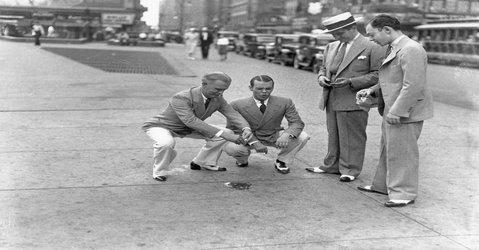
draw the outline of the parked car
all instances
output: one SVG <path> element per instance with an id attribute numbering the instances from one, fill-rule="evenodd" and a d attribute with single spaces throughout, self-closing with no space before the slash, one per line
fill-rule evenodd
<path id="1" fill-rule="evenodd" d="M 183 38 L 180 32 L 178 31 L 164 31 L 163 34 L 165 42 L 169 43 L 173 42 L 180 43 L 184 43 Z"/>
<path id="2" fill-rule="evenodd" d="M 237 50 L 236 49 L 236 45 L 237 41 L 239 38 L 239 32 L 233 31 L 218 31 L 218 37 L 221 35 L 227 37 L 229 41 L 228 50 L 233 51 Z"/>
<path id="3" fill-rule="evenodd" d="M 296 34 L 276 34 L 274 37 L 274 43 L 267 46 L 266 54 L 266 58 L 265 58 L 268 62 L 272 62 L 279 63 L 282 65 L 291 65 L 295 56 L 296 50 L 299 46 L 299 43 L 298 43 L 300 35 Z"/>
<path id="4" fill-rule="evenodd" d="M 274 41 L 274 36 L 270 34 L 247 33 L 243 35 L 243 38 L 239 40 L 236 49 L 236 53 L 246 55 L 257 58 L 263 59 L 265 55 L 265 45 Z"/>
<path id="5" fill-rule="evenodd" d="M 329 42 L 335 41 L 334 37 L 328 33 L 324 33 L 322 34 L 302 34 L 299 38 L 299 46 L 296 50 L 295 55 L 293 61 L 293 67 L 298 69 L 301 68 L 306 68 L 310 69 L 317 74 L 322 63 L 324 57 L 323 55 L 325 47 Z"/>

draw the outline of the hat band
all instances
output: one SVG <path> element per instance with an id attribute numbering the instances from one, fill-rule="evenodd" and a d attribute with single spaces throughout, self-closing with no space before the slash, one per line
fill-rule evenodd
<path id="1" fill-rule="evenodd" d="M 350 17 L 342 21 L 337 22 L 330 25 L 325 25 L 325 27 L 329 30 L 333 30 L 339 28 L 355 23 L 355 21 L 354 17 L 350 16 Z"/>

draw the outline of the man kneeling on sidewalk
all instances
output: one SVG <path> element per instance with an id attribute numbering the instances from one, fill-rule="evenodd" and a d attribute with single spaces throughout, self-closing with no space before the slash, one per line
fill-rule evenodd
<path id="1" fill-rule="evenodd" d="M 206 143 L 190 164 L 192 170 L 198 170 L 205 169 L 215 171 L 226 171 L 226 168 L 217 166 L 217 162 L 222 152 L 222 148 L 227 141 L 237 144 L 244 144 L 252 137 L 252 132 L 244 118 L 227 103 L 223 97 L 223 92 L 230 87 L 231 78 L 223 72 L 214 72 L 206 74 L 203 78 L 201 86 L 191 88 L 180 92 L 174 95 L 166 108 L 163 112 L 147 121 L 142 128 L 151 139 L 155 142 L 154 147 L 154 157 L 153 178 L 158 181 L 166 181 L 168 170 L 170 164 L 176 156 L 174 137 L 183 137 L 206 140 Z M 217 111 L 221 112 L 230 122 L 243 131 L 242 135 L 236 135 L 230 130 L 206 123 L 203 121 Z"/>
<path id="2" fill-rule="evenodd" d="M 248 159 L 252 149 L 259 153 L 268 153 L 267 145 L 281 149 L 274 166 L 277 171 L 283 174 L 289 173 L 289 168 L 287 164 L 291 164 L 295 156 L 305 145 L 310 137 L 303 131 L 304 123 L 301 119 L 291 99 L 277 96 L 270 96 L 274 88 L 274 83 L 272 78 L 266 75 L 254 76 L 250 81 L 249 88 L 252 92 L 254 96 L 236 100 L 231 102 L 232 107 L 236 110 L 248 121 L 249 125 L 253 132 L 253 137 L 249 140 L 247 145 L 236 144 L 228 142 L 224 148 L 225 152 L 236 159 L 236 164 L 239 168 L 248 166 Z M 232 121 L 228 119 L 227 127 L 234 131 L 239 130 Z M 288 122 L 288 128 L 284 130 L 281 126 L 282 118 L 286 118 Z"/>

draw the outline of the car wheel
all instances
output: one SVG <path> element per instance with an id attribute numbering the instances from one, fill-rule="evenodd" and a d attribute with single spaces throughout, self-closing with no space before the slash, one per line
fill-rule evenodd
<path id="1" fill-rule="evenodd" d="M 294 56 L 293 61 L 293 66 L 295 69 L 299 69 L 301 68 L 301 64 L 300 66 L 297 56 Z"/>

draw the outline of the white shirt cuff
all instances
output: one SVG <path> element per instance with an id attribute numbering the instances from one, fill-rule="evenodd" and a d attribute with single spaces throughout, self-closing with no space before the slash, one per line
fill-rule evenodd
<path id="1" fill-rule="evenodd" d="M 220 137 L 223 133 L 225 131 L 221 130 L 215 134 L 215 137 Z"/>

